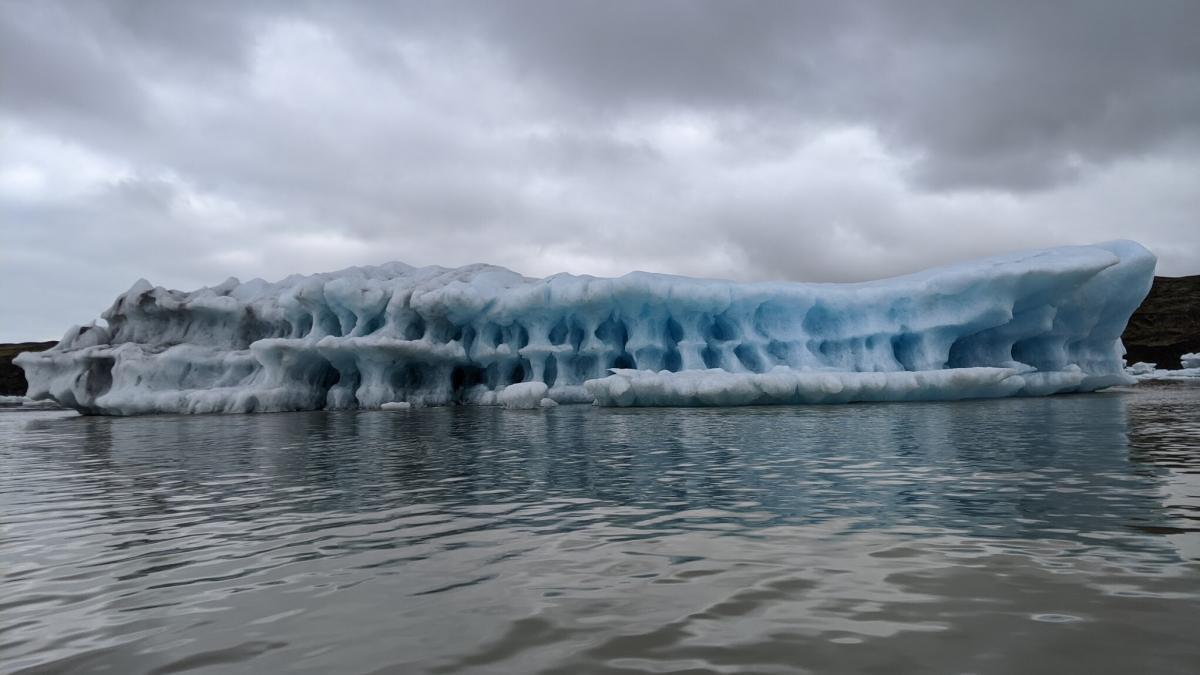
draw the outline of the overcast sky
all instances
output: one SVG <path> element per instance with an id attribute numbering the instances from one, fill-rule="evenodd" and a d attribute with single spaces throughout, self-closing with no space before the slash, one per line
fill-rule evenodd
<path id="1" fill-rule="evenodd" d="M 1200 274 L 1200 2 L 1188 0 L 1045 2 L 376 2 L 167 2 L 0 0 L 0 341 L 58 338 L 69 324 L 88 322 L 137 279 L 188 290 L 236 276 L 244 280 L 400 260 L 416 265 L 491 262 L 537 277 L 560 271 L 615 276 L 635 269 L 748 280 L 851 281 L 893 275 L 952 260 L 1018 249 L 1133 237 L 1158 254 L 1160 275 Z"/>

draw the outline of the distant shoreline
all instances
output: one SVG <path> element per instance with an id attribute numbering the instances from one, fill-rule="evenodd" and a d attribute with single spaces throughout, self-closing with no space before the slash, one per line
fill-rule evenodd
<path id="1" fill-rule="evenodd" d="M 57 341 L 48 341 L 44 342 L 28 342 L 0 344 L 0 395 L 19 396 L 25 395 L 27 390 L 27 382 L 23 370 L 12 363 L 13 359 L 20 353 L 29 352 L 44 351 L 56 345 Z"/>
<path id="2" fill-rule="evenodd" d="M 1155 277 L 1149 294 L 1132 316 L 1122 336 L 1122 341 L 1127 351 L 1126 358 L 1127 363 L 1145 362 L 1154 363 L 1161 369 L 1181 369 L 1180 355 L 1187 353 L 1200 352 L 1200 274 L 1182 277 Z"/>

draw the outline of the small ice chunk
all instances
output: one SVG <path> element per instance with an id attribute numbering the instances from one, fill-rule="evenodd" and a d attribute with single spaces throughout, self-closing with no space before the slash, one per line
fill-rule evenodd
<path id="1" fill-rule="evenodd" d="M 1147 375 L 1152 373 L 1157 369 L 1157 364 L 1145 362 L 1138 362 L 1130 366 L 1126 369 L 1130 374 L 1135 376 L 1142 375 Z"/>
<path id="2" fill-rule="evenodd" d="M 506 408 L 513 409 L 531 409 L 539 407 L 541 401 L 548 391 L 548 387 L 544 382 L 536 381 L 532 381 L 509 385 L 497 395 L 497 402 Z"/>
<path id="3" fill-rule="evenodd" d="M 390 402 L 384 403 L 379 407 L 383 410 L 408 410 L 412 408 L 412 403 L 405 401 L 400 401 L 398 402 Z"/>
<path id="4" fill-rule="evenodd" d="M 1192 353 L 1183 354 L 1180 358 L 1182 367 L 1186 369 L 1200 368 L 1200 352 Z"/>
<path id="5" fill-rule="evenodd" d="M 553 399 L 546 397 L 542 398 L 539 405 L 543 408 L 550 408 L 557 407 L 559 404 Z"/>

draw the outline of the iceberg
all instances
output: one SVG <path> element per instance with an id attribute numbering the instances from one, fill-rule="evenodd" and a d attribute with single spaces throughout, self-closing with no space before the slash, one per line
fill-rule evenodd
<path id="1" fill-rule="evenodd" d="M 1156 259 L 1137 242 L 1121 241 L 1004 255 L 884 280 L 846 284 L 773 282 L 743 283 L 636 272 L 614 279 L 560 274 L 537 280 L 503 268 L 480 264 L 451 269 L 394 263 L 284 279 L 278 282 L 230 280 L 191 292 L 170 290 L 139 280 L 102 314 L 103 322 L 72 327 L 53 350 L 18 355 L 33 399 L 49 399 L 87 414 L 207 413 L 369 408 L 406 409 L 430 405 L 475 404 L 530 408 L 577 402 L 605 405 L 731 405 L 919 400 L 1038 395 L 1090 391 L 1135 381 L 1123 368 L 1121 334 L 1131 314 L 1150 289 Z"/>
<path id="2" fill-rule="evenodd" d="M 1138 362 L 1126 367 L 1125 372 L 1140 382 L 1162 382 L 1195 381 L 1200 380 L 1200 353 L 1184 353 L 1180 358 L 1182 369 L 1158 369 L 1156 363 Z"/>
<path id="3" fill-rule="evenodd" d="M 19 409 L 20 410 L 38 410 L 57 409 L 60 407 L 51 400 L 42 400 L 38 401 L 32 400 L 25 396 L 0 395 L 0 409 L 9 410 Z"/>
<path id="4" fill-rule="evenodd" d="M 1132 376 L 1137 377 L 1149 375 L 1154 373 L 1158 370 L 1156 363 L 1141 362 L 1137 362 L 1125 368 L 1126 372 Z"/>

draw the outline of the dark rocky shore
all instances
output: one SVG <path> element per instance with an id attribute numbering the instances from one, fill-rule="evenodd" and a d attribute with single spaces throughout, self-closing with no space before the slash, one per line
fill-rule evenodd
<path id="1" fill-rule="evenodd" d="M 1142 361 L 1155 363 L 1161 368 L 1177 369 L 1181 367 L 1180 356 L 1185 353 L 1200 352 L 1200 274 L 1186 277 L 1155 277 L 1151 291 L 1145 300 L 1132 316 L 1122 338 L 1127 351 L 1126 360 L 1130 364 Z M 29 351 L 42 351 L 54 346 L 56 341 L 0 344 L 0 395 L 22 395 L 26 392 L 27 384 L 23 371 L 11 362 L 18 353 Z"/>
<path id="2" fill-rule="evenodd" d="M 1151 292 L 1132 316 L 1122 338 L 1127 351 L 1126 360 L 1131 364 L 1141 361 L 1155 363 L 1159 368 L 1176 369 L 1181 367 L 1180 355 L 1187 353 L 1200 352 L 1200 274 L 1183 277 L 1155 277 Z"/>
<path id="3" fill-rule="evenodd" d="M 43 351 L 57 344 L 54 340 L 48 342 L 31 342 L 7 344 L 0 344 L 0 395 L 20 396 L 25 394 L 27 389 L 27 382 L 23 370 L 11 362 L 20 352 Z"/>

